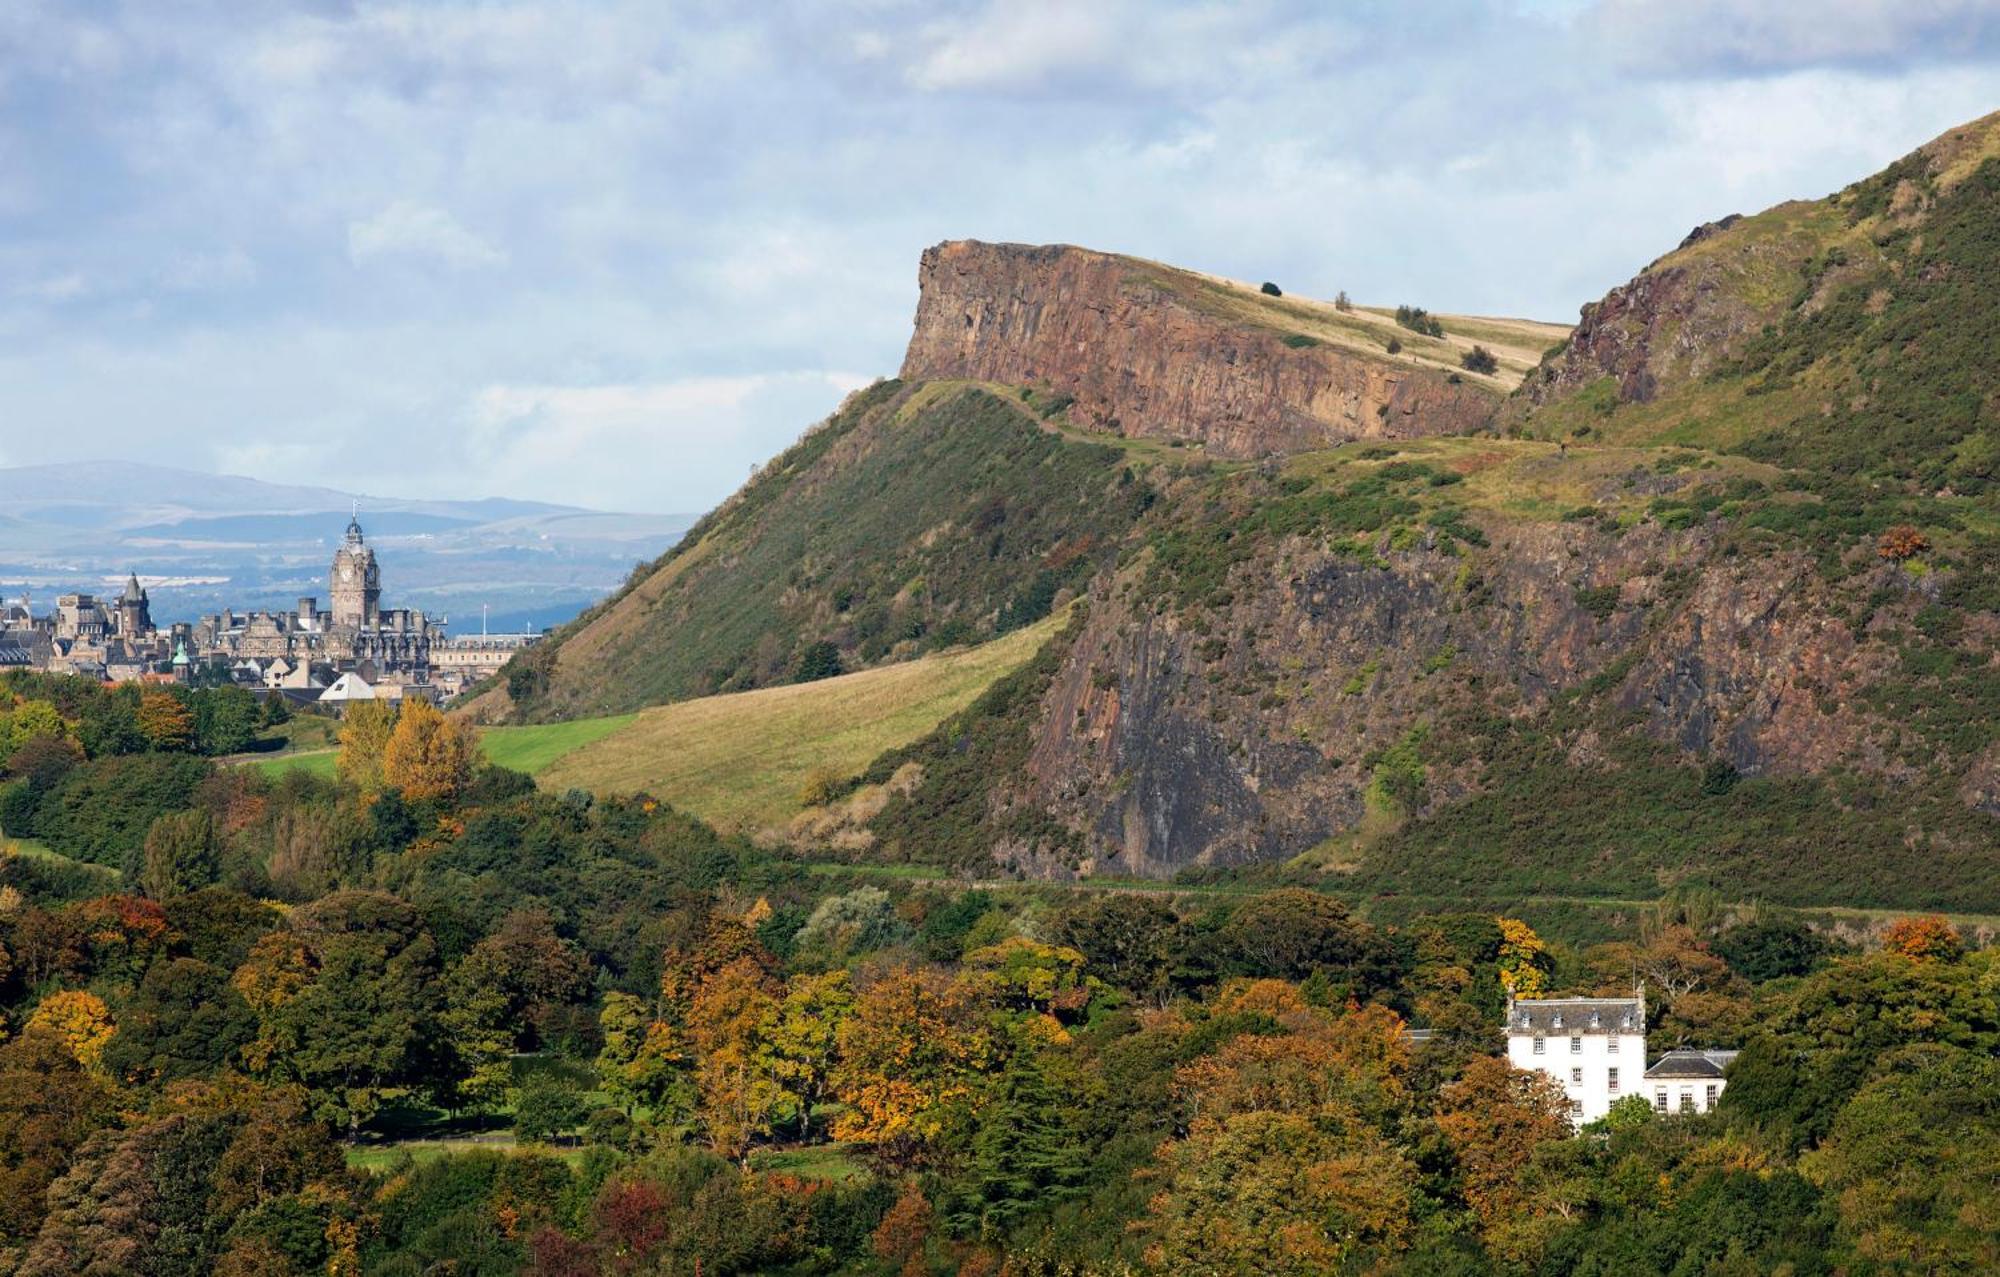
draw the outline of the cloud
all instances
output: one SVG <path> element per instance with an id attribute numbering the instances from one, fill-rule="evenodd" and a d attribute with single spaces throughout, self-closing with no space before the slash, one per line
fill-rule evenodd
<path id="1" fill-rule="evenodd" d="M 1748 0 L 1675 0 L 1667 5 L 1648 0 L 1603 0 L 1582 18 L 1583 28 L 1626 64 L 1679 74 L 1750 74 L 1833 67 L 1892 69 L 1932 63 L 1991 61 L 2000 55 L 2000 0 Z"/>
<path id="2" fill-rule="evenodd" d="M 1834 189 L 2000 101 L 1989 2 L 1628 4 L 1627 0 L 1437 0 L 1423 5 L 1213 0 L 848 0 L 756 6 L 538 0 L 275 0 L 256 7 L 108 0 L 93 6 L 0 5 L 0 430 L 15 464 L 102 455 L 223 461 L 259 476 L 410 495 L 509 495 L 651 511 L 710 506 L 833 405 L 855 375 L 893 372 L 909 335 L 918 252 L 952 237 L 1093 244 L 1316 294 L 1565 318 L 1708 218 Z"/>
<path id="3" fill-rule="evenodd" d="M 427 258 L 455 268 L 477 268 L 504 265 L 508 257 L 502 250 L 470 231 L 444 210 L 398 200 L 371 218 L 348 223 L 347 231 L 348 258 L 357 266 L 395 257 Z"/>
<path id="4" fill-rule="evenodd" d="M 682 511 L 701 507 L 701 493 L 741 482 L 751 467 L 786 446 L 805 422 L 824 416 L 846 395 L 871 380 L 853 373 L 810 371 L 727 377 L 695 377 L 666 383 L 590 385 L 494 385 L 477 392 L 467 412 L 466 447 L 481 472 L 527 484 L 566 457 L 588 455 L 623 460 L 621 469 L 557 488 L 559 500 L 592 507 L 655 511 Z"/>

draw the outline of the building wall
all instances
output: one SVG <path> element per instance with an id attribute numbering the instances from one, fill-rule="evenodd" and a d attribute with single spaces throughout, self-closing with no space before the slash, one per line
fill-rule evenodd
<path id="1" fill-rule="evenodd" d="M 1554 1033 L 1542 1038 L 1543 1051 L 1535 1051 L 1536 1035 L 1509 1032 L 1508 1057 L 1513 1067 L 1544 1072 L 1559 1081 L 1571 1102 L 1576 1122 L 1585 1123 L 1605 1116 L 1613 1102 L 1627 1094 L 1645 1093 L 1643 1078 L 1647 1065 L 1643 1033 L 1610 1034 L 1602 1032 L 1570 1034 Z"/>
<path id="2" fill-rule="evenodd" d="M 1706 1112 L 1714 1107 L 1726 1085 L 1724 1078 L 1654 1078 L 1645 1080 L 1643 1093 L 1658 1113 Z"/>

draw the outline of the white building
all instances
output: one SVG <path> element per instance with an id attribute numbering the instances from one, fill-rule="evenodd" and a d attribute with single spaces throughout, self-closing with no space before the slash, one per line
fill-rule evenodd
<path id="1" fill-rule="evenodd" d="M 1641 1088 L 1647 1068 L 1645 1049 L 1645 1006 L 1642 992 L 1637 998 L 1510 999 L 1507 1010 L 1508 1059 L 1515 1068 L 1545 1072 L 1561 1084 L 1569 1100 L 1574 1120 L 1579 1124 L 1602 1118 L 1616 1100 Z"/>
<path id="2" fill-rule="evenodd" d="M 1578 1126 L 1604 1116 L 1619 1098 L 1640 1094 L 1660 1113 L 1707 1112 L 1715 1106 L 1726 1085 L 1725 1071 L 1738 1052 L 1689 1048 L 1673 1049 L 1648 1068 L 1645 1041 L 1645 1004 L 1642 988 L 1634 998 L 1510 999 L 1507 1010 L 1508 1060 L 1515 1068 L 1545 1072 L 1563 1086 Z"/>
<path id="3" fill-rule="evenodd" d="M 1684 1048 L 1670 1051 L 1648 1069 L 1644 1076 L 1645 1093 L 1658 1113 L 1706 1112 L 1715 1107 L 1726 1084 L 1725 1071 L 1738 1052 Z"/>

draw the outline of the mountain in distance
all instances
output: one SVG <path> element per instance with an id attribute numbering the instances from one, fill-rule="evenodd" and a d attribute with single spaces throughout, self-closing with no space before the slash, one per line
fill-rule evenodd
<path id="1" fill-rule="evenodd" d="M 1146 875 L 1260 866 L 1410 902 L 1540 896 L 1648 899 L 1681 882 L 1784 903 L 2000 909 L 2000 364 L 2000 116 L 1988 116 L 1831 196 L 1710 224 L 1562 327 L 1319 303 L 1153 263 L 1075 248 L 949 243 L 924 254 L 916 327 L 900 376 L 857 393 L 617 594 L 520 659 L 475 712 L 527 722 L 617 712 L 824 673 L 883 665 L 1011 632 L 1058 611 L 1069 621 L 1039 655 L 925 738 L 882 757 L 848 783 L 889 786 L 843 837 L 860 855 L 986 872 Z"/>
<path id="2" fill-rule="evenodd" d="M 453 617 L 460 632 L 481 619 L 496 629 L 561 623 L 621 584 L 634 563 L 669 543 L 693 521 L 690 516 L 615 514 L 545 503 L 502 499 L 451 501 L 384 498 L 120 460 L 0 468 L 0 594 L 32 597 L 38 610 L 66 591 L 114 591 L 135 570 L 148 585 L 156 621 L 189 620 L 228 606 L 240 611 L 294 606 L 299 596 L 325 597 L 327 563 L 354 509 L 382 559 L 386 595 L 393 604 Z"/>

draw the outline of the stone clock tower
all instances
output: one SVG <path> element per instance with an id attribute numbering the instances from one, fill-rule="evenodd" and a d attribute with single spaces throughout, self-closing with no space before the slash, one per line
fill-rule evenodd
<path id="1" fill-rule="evenodd" d="M 365 545 L 357 514 L 347 527 L 344 542 L 334 556 L 330 576 L 331 622 L 336 627 L 373 627 L 380 623 L 380 576 L 373 551 Z"/>

